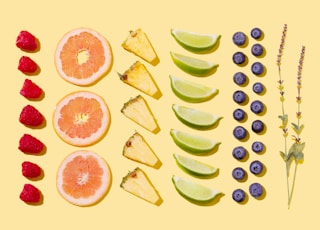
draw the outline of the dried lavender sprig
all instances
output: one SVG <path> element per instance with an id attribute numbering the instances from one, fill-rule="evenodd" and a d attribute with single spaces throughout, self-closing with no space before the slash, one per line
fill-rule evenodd
<path id="1" fill-rule="evenodd" d="M 277 65 L 280 72 L 281 61 L 283 54 L 283 52 L 285 44 L 286 37 L 287 31 L 287 24 L 284 24 L 282 35 L 281 41 L 279 49 L 279 52 L 277 58 Z"/>

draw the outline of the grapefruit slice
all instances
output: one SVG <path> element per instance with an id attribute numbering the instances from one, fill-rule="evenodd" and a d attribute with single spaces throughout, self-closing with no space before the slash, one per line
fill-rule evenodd
<path id="1" fill-rule="evenodd" d="M 57 46 L 55 54 L 55 62 L 57 70 L 61 77 L 72 84 L 83 86 L 93 84 L 105 75 L 111 67 L 113 58 L 111 48 L 108 41 L 96 31 L 86 28 L 77 28 L 67 33 L 60 41 Z"/>
<path id="2" fill-rule="evenodd" d="M 58 170 L 57 175 L 57 189 L 61 196 L 69 202 L 75 205 L 82 206 L 87 206 L 95 204 L 99 201 L 105 196 L 108 191 L 111 184 L 111 172 L 109 167 L 105 160 L 101 156 L 94 152 L 90 151 L 81 150 L 70 154 L 63 160 Z"/>
<path id="3" fill-rule="evenodd" d="M 78 91 L 70 94 L 61 99 L 57 104 L 53 116 L 53 127 L 60 138 L 67 143 L 76 146 L 88 146 L 93 144 L 100 140 L 106 133 L 110 124 L 110 114 L 109 109 L 102 97 L 94 93 L 87 91 Z"/>

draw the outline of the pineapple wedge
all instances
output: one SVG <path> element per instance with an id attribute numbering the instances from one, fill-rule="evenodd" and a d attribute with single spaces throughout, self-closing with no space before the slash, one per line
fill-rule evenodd
<path id="1" fill-rule="evenodd" d="M 159 59 L 152 45 L 147 36 L 142 30 L 141 28 L 140 28 L 135 31 L 130 31 L 130 34 L 122 44 L 122 47 L 126 50 L 133 53 L 148 62 L 153 65 L 155 65 L 159 63 Z"/>
<path id="2" fill-rule="evenodd" d="M 152 76 L 147 69 L 144 64 L 143 65 L 140 61 L 136 61 L 135 63 L 131 65 L 129 69 L 124 72 L 123 74 L 119 74 L 121 80 L 125 83 L 141 91 L 150 96 L 155 98 L 159 98 L 161 97 L 161 93 L 157 85 Z"/>
<path id="3" fill-rule="evenodd" d="M 126 142 L 123 148 L 123 156 L 127 157 L 127 158 L 155 168 L 159 168 L 161 166 L 161 162 L 151 148 L 142 135 L 137 132 L 135 132 Z"/>
<path id="4" fill-rule="evenodd" d="M 145 99 L 140 95 L 139 95 L 134 98 L 132 98 L 127 102 L 122 107 L 121 111 L 125 116 L 143 127 L 153 133 L 157 133 L 161 130 L 160 129 L 154 116 Z"/>
<path id="5" fill-rule="evenodd" d="M 144 171 L 138 167 L 132 171 L 128 173 L 125 177 L 123 177 L 120 187 L 124 189 L 126 191 L 134 195 L 151 203 L 156 205 L 160 205 L 162 203 L 162 199 Z"/>

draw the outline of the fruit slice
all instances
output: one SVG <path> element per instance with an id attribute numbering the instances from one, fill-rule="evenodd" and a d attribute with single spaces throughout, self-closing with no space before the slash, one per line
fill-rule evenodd
<path id="1" fill-rule="evenodd" d="M 204 102 L 209 100 L 213 98 L 219 91 L 218 89 L 211 87 L 206 86 L 198 83 L 175 77 L 171 75 L 170 78 L 170 82 L 173 93 L 174 92 L 176 96 L 185 101 L 195 103 Z"/>
<path id="2" fill-rule="evenodd" d="M 154 65 L 158 64 L 159 60 L 159 59 L 150 41 L 147 36 L 142 30 L 143 29 L 139 28 L 138 29 L 134 31 L 130 31 L 129 35 L 126 39 L 122 44 L 122 47 L 126 50 L 133 53 L 151 64 Z"/>
<path id="3" fill-rule="evenodd" d="M 172 180 L 175 187 L 178 192 L 184 197 L 193 201 L 199 202 L 201 203 L 205 202 L 205 203 L 213 201 L 216 197 L 222 194 L 223 193 L 219 191 L 202 185 L 189 180 L 184 178 L 179 177 L 175 175 L 173 175 Z"/>
<path id="4" fill-rule="evenodd" d="M 128 173 L 125 177 L 123 177 L 120 187 L 122 188 L 126 191 L 134 195 L 151 203 L 156 205 L 160 205 L 162 201 L 162 200 L 159 194 L 145 172 L 141 169 L 138 167 L 132 171 Z"/>
<path id="5" fill-rule="evenodd" d="M 57 175 L 57 188 L 62 197 L 72 204 L 80 206 L 88 206 L 96 203 L 102 199 L 106 194 L 111 184 L 111 174 L 110 169 L 108 165 L 103 158 L 96 153 L 90 151 L 86 151 L 77 151 L 67 156 L 62 162 L 58 170 Z"/>
<path id="6" fill-rule="evenodd" d="M 125 83 L 145 93 L 150 96 L 155 98 L 159 98 L 161 95 L 161 93 L 157 85 L 152 76 L 147 69 L 144 64 L 143 65 L 140 61 L 136 61 L 133 65 L 131 65 L 129 69 L 124 72 L 123 74 L 119 74 L 121 80 Z"/>
<path id="7" fill-rule="evenodd" d="M 223 117 L 202 111 L 196 109 L 178 105 L 173 103 L 172 108 L 175 114 L 178 118 L 181 121 L 185 124 L 191 127 L 199 129 L 207 129 L 213 127 L 217 122 L 223 118 Z"/>
<path id="8" fill-rule="evenodd" d="M 178 146 L 182 149 L 188 152 L 196 154 L 207 154 L 213 151 L 217 146 L 221 144 L 221 142 L 219 142 L 200 136 L 197 135 L 184 132 L 173 129 L 170 129 L 170 134 L 173 140 L 176 144 Z"/>
<path id="9" fill-rule="evenodd" d="M 96 94 L 88 91 L 78 91 L 70 94 L 61 99 L 56 106 L 53 116 L 53 125 L 56 132 L 63 141 L 75 146 L 88 146 L 93 144 L 102 138 L 106 133 L 110 123 L 110 115 L 108 107 L 103 98 Z"/>
<path id="10" fill-rule="evenodd" d="M 155 168 L 158 167 L 161 163 L 160 161 L 142 135 L 137 132 L 135 132 L 126 142 L 123 148 L 123 156 L 127 157 L 127 158 Z"/>
<path id="11" fill-rule="evenodd" d="M 154 133 L 156 133 L 160 131 L 160 129 L 154 116 L 145 99 L 140 95 L 139 95 L 134 98 L 132 98 L 122 106 L 121 112 L 127 117 L 138 124 L 150 131 Z"/>
<path id="12" fill-rule="evenodd" d="M 192 52 L 199 53 L 205 53 L 211 51 L 215 46 L 218 42 L 220 40 L 221 36 L 220 34 L 201 34 L 190 31 L 175 29 L 171 29 L 171 34 L 178 43 L 183 47 L 188 50 Z"/>
<path id="13" fill-rule="evenodd" d="M 196 58 L 190 56 L 186 56 L 178 53 L 170 52 L 171 57 L 176 66 L 178 67 L 185 72 L 192 75 L 201 77 L 202 76 L 207 76 L 213 73 L 213 71 L 220 65 L 208 61 Z"/>
<path id="14" fill-rule="evenodd" d="M 65 34 L 58 44 L 55 53 L 55 64 L 58 72 L 62 78 L 71 83 L 77 85 L 90 85 L 97 81 L 105 75 L 111 67 L 113 58 L 111 48 L 108 41 L 100 34 L 93 30 L 86 28 L 77 28 Z"/>
<path id="15" fill-rule="evenodd" d="M 184 156 L 177 154 L 173 154 L 173 156 L 180 167 L 187 172 L 193 175 L 203 177 L 208 177 L 214 175 L 218 170 L 219 169 L 203 162 Z"/>

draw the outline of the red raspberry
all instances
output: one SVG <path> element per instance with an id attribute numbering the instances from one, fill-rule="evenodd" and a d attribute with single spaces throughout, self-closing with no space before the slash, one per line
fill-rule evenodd
<path id="1" fill-rule="evenodd" d="M 20 139 L 19 141 L 19 145 L 18 149 L 24 153 L 28 154 L 32 154 L 36 155 L 42 153 L 45 147 L 45 146 L 41 141 L 29 134 L 24 134 Z"/>
<path id="2" fill-rule="evenodd" d="M 40 98 L 40 97 L 42 94 L 42 89 L 36 84 L 30 80 L 29 79 L 25 79 L 22 89 L 20 90 L 20 94 L 25 97 L 29 99 L 35 99 Z"/>
<path id="3" fill-rule="evenodd" d="M 19 61 L 18 70 L 26 74 L 31 74 L 36 72 L 38 68 L 38 67 L 37 63 L 33 61 L 30 57 L 26 56 L 22 56 Z"/>
<path id="4" fill-rule="evenodd" d="M 26 105 L 22 110 L 20 114 L 19 121 L 23 124 L 27 126 L 33 127 L 37 127 L 43 124 L 44 120 L 44 118 L 42 114 L 34 107 L 31 105 Z"/>
<path id="5" fill-rule="evenodd" d="M 36 37 L 27 31 L 24 30 L 20 32 L 16 40 L 16 46 L 21 49 L 28 51 L 35 51 L 38 47 L 38 45 Z"/>
<path id="6" fill-rule="evenodd" d="M 39 177 L 42 173 L 42 169 L 36 164 L 28 161 L 24 161 L 22 164 L 22 172 L 23 176 L 27 177 L 28 178 L 35 178 Z"/>
<path id="7" fill-rule="evenodd" d="M 21 200 L 27 203 L 39 203 L 41 199 L 41 194 L 40 190 L 33 185 L 31 184 L 24 184 L 23 190 L 21 191 L 20 196 L 19 196 Z"/>

